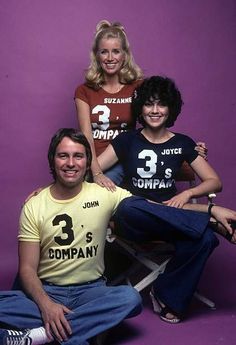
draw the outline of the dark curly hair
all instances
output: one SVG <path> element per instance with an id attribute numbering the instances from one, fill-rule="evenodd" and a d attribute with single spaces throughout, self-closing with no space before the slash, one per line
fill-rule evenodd
<path id="1" fill-rule="evenodd" d="M 49 146 L 48 153 L 48 161 L 50 169 L 50 171 L 53 176 L 54 180 L 56 180 L 55 166 L 55 162 L 54 160 L 56 152 L 57 147 L 65 136 L 69 138 L 76 143 L 78 143 L 84 146 L 85 148 L 87 160 L 87 171 L 86 175 L 91 173 L 90 172 L 92 156 L 90 145 L 87 139 L 84 135 L 84 134 L 77 130 L 78 129 L 70 128 L 60 128 L 55 134 L 52 138 Z"/>
<path id="2" fill-rule="evenodd" d="M 169 110 L 169 115 L 166 123 L 166 127 L 170 127 L 174 125 L 175 121 L 180 113 L 183 103 L 180 92 L 176 86 L 173 80 L 169 78 L 160 76 L 152 76 L 152 77 L 144 79 L 143 83 L 136 89 L 132 98 L 132 102 L 131 107 L 132 115 L 134 119 L 139 121 L 145 127 L 145 122 L 142 116 L 142 109 L 146 102 L 157 99 L 159 100 L 161 104 L 168 106 Z"/>

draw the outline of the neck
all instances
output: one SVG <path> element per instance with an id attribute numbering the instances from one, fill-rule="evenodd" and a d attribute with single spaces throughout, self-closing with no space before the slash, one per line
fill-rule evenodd
<path id="1" fill-rule="evenodd" d="M 110 93 L 116 93 L 120 91 L 123 86 L 119 81 L 118 75 L 116 74 L 112 76 L 106 76 L 105 78 L 105 82 L 103 86 L 102 87 L 104 90 Z"/>
<path id="2" fill-rule="evenodd" d="M 110 85 L 119 84 L 119 78 L 118 74 L 109 75 L 105 74 L 105 85 L 109 84 Z"/>
<path id="3" fill-rule="evenodd" d="M 82 188 L 82 183 L 78 184 L 80 185 L 70 187 L 62 185 L 62 184 L 56 181 L 50 188 L 50 190 L 52 197 L 58 200 L 65 200 L 73 198 L 79 194 L 81 192 Z"/>
<path id="4" fill-rule="evenodd" d="M 152 128 L 146 127 L 141 131 L 141 132 L 147 140 L 153 143 L 162 143 L 170 139 L 173 135 L 170 131 L 165 128 L 157 128 L 156 130 Z"/>

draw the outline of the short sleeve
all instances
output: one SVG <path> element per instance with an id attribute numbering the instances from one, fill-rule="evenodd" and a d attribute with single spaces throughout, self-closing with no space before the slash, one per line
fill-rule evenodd
<path id="1" fill-rule="evenodd" d="M 190 164 L 198 157 L 198 153 L 195 149 L 196 145 L 196 142 L 191 138 L 187 136 L 184 136 L 184 152 L 185 160 Z"/>
<path id="2" fill-rule="evenodd" d="M 84 84 L 79 86 L 78 86 L 75 91 L 74 99 L 78 98 L 79 99 L 80 99 L 85 102 L 88 103 L 88 99 L 87 88 Z"/>
<path id="3" fill-rule="evenodd" d="M 25 241 L 40 242 L 40 239 L 39 228 L 36 223 L 31 207 L 28 206 L 29 201 L 23 208 L 21 212 L 20 219 L 19 229 L 18 240 L 21 241 Z"/>

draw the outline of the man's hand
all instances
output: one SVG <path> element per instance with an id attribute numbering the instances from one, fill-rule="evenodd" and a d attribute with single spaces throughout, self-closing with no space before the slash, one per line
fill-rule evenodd
<path id="1" fill-rule="evenodd" d="M 68 339 L 68 335 L 71 335 L 72 333 L 71 327 L 65 317 L 65 314 L 72 313 L 72 311 L 64 305 L 56 303 L 52 301 L 48 300 L 46 304 L 45 303 L 43 307 L 41 307 L 41 312 L 45 327 L 48 338 L 53 340 L 54 336 L 59 342 L 65 341 Z"/>

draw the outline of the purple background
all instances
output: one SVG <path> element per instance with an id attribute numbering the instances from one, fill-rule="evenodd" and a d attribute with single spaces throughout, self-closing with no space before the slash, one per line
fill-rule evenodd
<path id="1" fill-rule="evenodd" d="M 126 29 L 136 61 L 143 69 L 146 75 L 163 74 L 173 78 L 182 92 L 185 103 L 182 113 L 174 129 L 188 134 L 197 140 L 205 141 L 209 149 L 209 160 L 216 169 L 224 182 L 224 192 L 217 197 L 217 202 L 235 209 L 235 180 L 236 162 L 234 150 L 236 142 L 235 135 L 236 124 L 235 115 L 235 107 L 236 73 L 235 69 L 236 53 L 236 0 L 147 0 L 143 1 L 131 0 L 121 0 L 113 2 L 106 0 L 1 0 L 0 7 L 1 68 L 0 101 L 1 107 L 0 144 L 2 161 L 1 172 L 1 230 L 0 253 L 0 289 L 9 288 L 17 269 L 17 243 L 18 219 L 21 206 L 26 196 L 37 187 L 47 184 L 51 179 L 48 170 L 46 157 L 49 140 L 56 130 L 61 127 L 77 126 L 76 115 L 73 97 L 75 87 L 83 81 L 84 69 L 88 66 L 90 48 L 96 23 L 102 19 L 122 22 Z M 225 277 L 234 279 L 231 270 L 227 276 L 227 259 L 232 266 L 233 252 L 232 246 L 223 241 L 221 246 L 210 261 L 207 268 L 208 272 L 214 270 L 224 258 L 226 267 L 224 271 Z"/>

